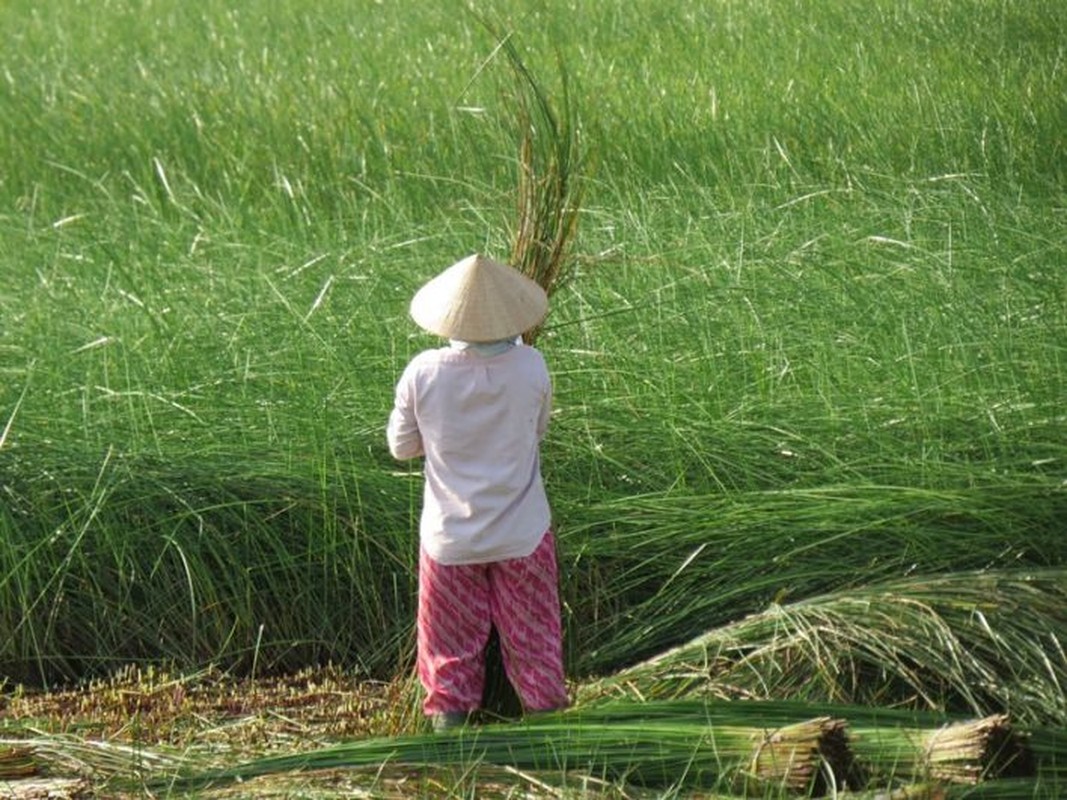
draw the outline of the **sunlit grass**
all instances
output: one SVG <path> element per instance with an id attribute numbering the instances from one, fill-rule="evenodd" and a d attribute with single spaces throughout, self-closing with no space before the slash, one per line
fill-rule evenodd
<path id="1" fill-rule="evenodd" d="M 543 458 L 561 546 L 571 671 L 581 677 L 627 665 L 769 606 L 921 573 L 1063 565 L 1067 319 L 1063 62 L 1064 18 L 1055 3 L 724 2 L 695 5 L 643 1 L 572 6 L 502 2 L 489 9 L 551 102 L 566 96 L 574 131 L 592 152 L 569 269 L 538 342 L 553 368 L 556 410 Z M 330 659 L 382 677 L 409 668 L 414 519 L 420 503 L 420 476 L 388 458 L 382 431 L 396 377 L 413 352 L 432 343 L 405 316 L 412 290 L 459 256 L 479 249 L 506 259 L 517 219 L 514 77 L 492 54 L 500 39 L 460 8 L 252 2 L 237 9 L 175 2 L 15 3 L 0 8 L 8 45 L 0 56 L 0 377 L 0 622 L 5 676 L 45 684 L 106 672 L 132 659 L 270 672 Z"/>

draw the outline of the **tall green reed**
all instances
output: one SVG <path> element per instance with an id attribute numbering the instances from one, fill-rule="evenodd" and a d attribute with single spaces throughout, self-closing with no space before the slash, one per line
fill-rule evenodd
<path id="1" fill-rule="evenodd" d="M 81 481 L 73 465 L 49 464 L 47 472 L 4 476 L 13 507 L 4 517 L 4 617 L 11 633 L 2 652 L 7 676 L 15 680 L 47 684 L 110 671 L 131 660 L 180 664 L 215 663 L 242 673 L 256 668 L 268 673 L 344 658 L 368 675 L 386 676 L 404 665 L 411 608 L 411 546 L 398 546 L 398 531 L 406 527 L 406 515 L 398 522 L 366 484 L 358 488 L 342 476 L 329 476 L 318 486 L 265 469 L 265 464 L 232 465 L 226 474 L 192 464 L 150 462 L 109 453 L 101 466 L 94 493 L 86 498 L 70 488 Z"/>
<path id="2" fill-rule="evenodd" d="M 798 594 L 834 583 L 829 561 L 781 566 L 769 544 L 874 541 L 876 578 L 917 562 L 951 570 L 959 532 L 975 537 L 964 564 L 1024 553 L 1063 558 L 1052 525 L 1062 511 L 1063 395 L 1062 217 L 1056 212 L 1063 169 L 1057 39 L 1061 19 L 1044 4 L 920 6 L 721 4 L 699 9 L 646 3 L 568 10 L 501 4 L 533 73 L 552 75 L 557 55 L 572 73 L 586 141 L 597 142 L 598 178 L 587 185 L 573 281 L 557 297 L 542 343 L 556 373 L 558 409 L 544 458 L 568 566 L 572 632 L 595 627 L 593 651 L 574 660 L 593 671 L 676 640 L 696 625 L 754 611 L 781 590 Z M 124 562 L 126 530 L 146 523 L 133 510 L 159 508 L 147 524 L 187 532 L 212 515 L 227 537 L 258 529 L 263 549 L 252 556 L 280 591 L 327 605 L 334 589 L 308 594 L 302 580 L 334 580 L 323 554 L 341 551 L 358 574 L 352 524 L 396 552 L 409 545 L 418 483 L 389 460 L 380 438 L 394 377 L 422 340 L 406 323 L 405 304 L 420 280 L 473 245 L 506 250 L 515 160 L 489 81 L 470 81 L 493 48 L 475 19 L 442 11 L 279 4 L 235 11 L 162 3 L 150 17 L 128 2 L 86 19 L 80 7 L 53 14 L 10 2 L 0 12 L 13 37 L 0 71 L 3 156 L 0 265 L 12 277 L 0 297 L 4 419 L 12 420 L 3 448 L 12 549 L 9 610 L 34 606 L 56 562 L 79 567 L 93 596 L 95 560 Z M 244 648 L 260 638 L 250 578 L 212 589 L 213 555 L 186 568 L 172 546 L 154 574 L 170 576 L 169 620 L 195 596 L 232 596 Z M 351 611 L 341 602 L 328 622 L 301 629 L 316 612 L 286 609 L 290 640 L 333 640 Z M 389 608 L 411 591 L 400 572 L 394 585 L 364 579 L 354 603 Z M 46 623 L 34 621 L 14 650 L 63 661 Z M 749 536 L 751 559 L 730 587 L 713 570 L 721 536 L 738 560 Z M 82 531 L 108 544 L 83 556 L 47 536 Z M 841 546 L 832 562 L 865 575 L 867 555 Z M 182 617 L 164 652 L 187 640 L 191 620 Z M 885 529 L 897 532 L 895 555 L 876 545 Z M 31 566 L 24 554 L 45 546 L 55 555 Z M 232 647 L 220 622 L 210 629 L 219 649 Z M 645 615 L 668 609 L 648 636 Z"/>

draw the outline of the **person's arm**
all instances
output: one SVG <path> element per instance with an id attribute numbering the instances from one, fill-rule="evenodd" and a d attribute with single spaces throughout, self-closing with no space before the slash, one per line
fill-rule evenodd
<path id="1" fill-rule="evenodd" d="M 390 452 L 394 458 L 404 460 L 418 457 L 424 454 L 422 438 L 414 412 L 411 381 L 406 372 L 397 385 L 394 406 L 390 414 L 387 429 L 387 438 Z"/>

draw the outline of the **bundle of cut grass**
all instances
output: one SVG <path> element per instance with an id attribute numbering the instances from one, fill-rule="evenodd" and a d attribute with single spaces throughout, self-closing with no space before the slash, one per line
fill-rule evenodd
<path id="1" fill-rule="evenodd" d="M 850 739 L 857 759 L 872 775 L 884 778 L 922 780 L 973 785 L 981 781 L 1008 776 L 1031 777 L 1035 774 L 1035 761 L 1017 731 L 1012 728 L 1006 715 L 991 715 L 982 719 L 958 721 L 934 728 L 883 725 L 877 726 L 852 725 Z"/>
<path id="2" fill-rule="evenodd" d="M 827 716 L 823 716 L 781 728 L 767 733 L 757 747 L 750 766 L 750 773 L 756 784 L 766 786 L 783 786 L 792 791 L 801 792 L 807 791 L 813 796 L 822 796 L 828 792 L 827 772 L 832 776 L 851 776 L 854 772 L 845 721 Z M 829 770 L 822 770 L 828 764 Z"/>
<path id="3" fill-rule="evenodd" d="M 218 784 L 285 772 L 328 769 L 379 770 L 383 764 L 417 767 L 462 766 L 506 766 L 526 770 L 577 773 L 644 786 L 697 786 L 717 790 L 757 783 L 763 792 L 808 793 L 814 797 L 826 791 L 830 783 L 843 784 L 851 767 L 844 722 L 825 716 L 768 728 L 746 711 L 726 704 L 719 707 L 697 701 L 656 704 L 618 704 L 533 718 L 519 724 L 462 729 L 451 735 L 421 735 L 401 738 L 361 740 L 298 755 L 261 758 L 229 769 L 186 773 L 177 782 L 184 787 Z"/>
<path id="4" fill-rule="evenodd" d="M 1010 726 L 1006 715 L 992 715 L 979 720 L 954 724 L 927 734 L 923 740 L 923 751 L 930 777 L 935 779 L 960 783 L 974 784 L 987 777 L 998 776 L 1013 768 L 1020 772 L 1032 772 L 1032 767 L 1026 769 L 1023 751 Z"/>
<path id="5" fill-rule="evenodd" d="M 858 785 L 862 782 L 850 748 L 846 721 L 832 714 L 820 713 L 813 717 L 808 707 L 789 703 L 748 703 L 672 701 L 633 704 L 611 703 L 581 708 L 565 715 L 566 719 L 600 725 L 660 724 L 682 722 L 704 726 L 718 737 L 740 735 L 748 744 L 752 756 L 733 785 L 743 782 L 762 787 L 779 787 L 792 792 L 803 791 L 818 796 L 829 790 L 831 785 Z"/>
<path id="6" fill-rule="evenodd" d="M 482 21 L 499 39 L 497 50 L 506 56 L 515 81 L 512 94 L 518 143 L 517 220 L 513 230 L 510 263 L 544 288 L 550 296 L 570 279 L 573 272 L 569 252 L 578 228 L 579 212 L 584 186 L 581 171 L 585 162 L 574 107 L 570 104 L 567 76 L 561 64 L 561 91 L 558 108 L 524 62 L 509 34 L 501 34 L 490 22 Z M 525 333 L 526 343 L 534 343 L 540 331 L 540 327 Z"/>
<path id="7" fill-rule="evenodd" d="M 107 780 L 112 777 L 127 778 L 140 783 L 153 775 L 171 774 L 180 768 L 185 756 L 167 748 L 152 749 L 135 744 L 85 738 L 75 735 L 39 735 L 24 740 L 18 745 L 29 751 L 43 774 L 92 776 Z"/>
<path id="8" fill-rule="evenodd" d="M 583 701 L 605 696 L 669 699 L 703 694 L 881 705 L 906 702 L 930 710 L 954 710 L 982 716 L 1008 711 L 1017 722 L 1028 724 L 1067 723 L 1067 707 L 1062 688 L 1067 682 L 1067 658 L 1059 644 L 1067 638 L 1067 573 L 1062 569 L 1026 571 L 974 572 L 914 578 L 833 593 L 785 606 L 773 605 L 763 612 L 709 632 L 677 648 L 586 687 L 578 694 Z"/>

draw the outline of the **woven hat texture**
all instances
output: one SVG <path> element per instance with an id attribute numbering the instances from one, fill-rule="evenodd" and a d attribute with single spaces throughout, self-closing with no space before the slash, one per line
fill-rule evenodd
<path id="1" fill-rule="evenodd" d="M 539 284 L 511 267 L 479 254 L 473 254 L 456 263 L 423 285 L 413 297 L 410 307 L 410 315 L 421 328 L 443 337 L 472 342 L 489 342 L 517 336 L 533 328 L 543 320 L 548 310 L 547 294 Z"/>

